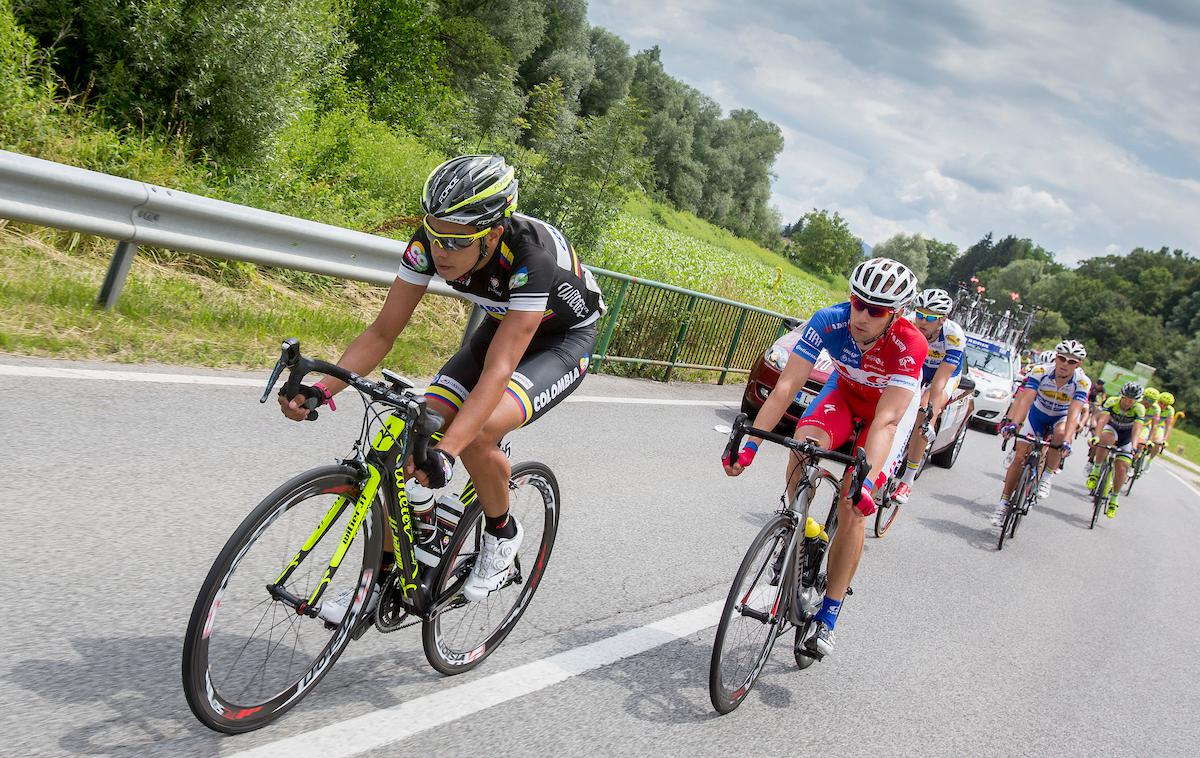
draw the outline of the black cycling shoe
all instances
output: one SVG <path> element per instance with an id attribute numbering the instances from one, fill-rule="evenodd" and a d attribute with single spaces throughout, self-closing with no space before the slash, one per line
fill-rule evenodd
<path id="1" fill-rule="evenodd" d="M 805 648 L 812 657 L 819 661 L 832 652 L 834 641 L 833 631 L 822 621 L 818 619 L 813 621 L 814 631 L 805 642 Z"/>

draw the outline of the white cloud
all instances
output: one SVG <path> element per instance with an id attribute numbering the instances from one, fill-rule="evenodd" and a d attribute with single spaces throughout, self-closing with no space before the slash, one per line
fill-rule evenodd
<path id="1" fill-rule="evenodd" d="M 1087 4 L 974 3 L 968 6 L 918 0 L 900 6 L 831 4 L 815 0 L 744 5 L 683 0 L 591 0 L 590 19 L 626 38 L 635 50 L 659 43 L 666 71 L 714 97 L 724 108 L 749 107 L 780 125 L 787 143 L 776 164 L 773 201 L 789 220 L 814 207 L 838 210 L 867 242 L 875 243 L 897 232 L 919 233 L 968 245 L 989 231 L 1030 237 L 1070 262 L 1111 249 L 1167 245 L 1200 252 L 1200 124 L 1200 24 L 1186 24 L 1109 0 Z"/>

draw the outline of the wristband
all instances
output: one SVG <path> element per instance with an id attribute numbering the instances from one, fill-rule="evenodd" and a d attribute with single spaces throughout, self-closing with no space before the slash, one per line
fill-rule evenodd
<path id="1" fill-rule="evenodd" d="M 336 411 L 337 409 L 333 399 L 333 396 L 324 384 L 319 381 L 311 386 L 319 391 L 324 404 L 328 405 L 331 411 Z"/>

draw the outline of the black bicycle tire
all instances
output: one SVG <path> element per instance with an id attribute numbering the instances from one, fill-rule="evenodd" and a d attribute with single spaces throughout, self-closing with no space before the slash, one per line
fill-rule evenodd
<path id="1" fill-rule="evenodd" d="M 889 499 L 890 501 L 886 507 L 877 509 L 874 524 L 874 533 L 876 538 L 882 538 L 886 534 L 893 524 L 901 509 L 902 505 L 895 502 L 894 499 Z M 885 521 L 884 515 L 888 515 Z M 885 514 L 885 511 L 891 513 Z"/>
<path id="2" fill-rule="evenodd" d="M 447 676 L 459 675 L 476 667 L 494 652 L 516 625 L 527 609 L 540 584 L 551 556 L 556 536 L 561 510 L 561 496 L 556 477 L 547 465 L 534 461 L 525 461 L 512 466 L 510 479 L 532 473 L 540 474 L 552 491 L 553 503 L 548 507 L 541 544 L 532 565 L 532 569 L 524 579 L 523 590 L 519 593 L 512 609 L 498 628 L 472 651 L 450 657 L 439 644 L 439 616 L 422 622 L 422 641 L 426 659 L 435 670 Z M 461 549 L 469 529 L 460 529 L 447 547 L 442 560 L 452 560 Z M 441 588 L 433 587 L 433 596 L 437 596 Z M 482 528 L 482 512 L 476 530 Z"/>
<path id="3" fill-rule="evenodd" d="M 781 629 L 782 623 L 771 624 L 763 648 L 745 682 L 727 694 L 721 680 L 721 663 L 723 646 L 731 617 L 730 609 L 737 605 L 739 592 L 743 579 L 754 566 L 755 559 L 769 540 L 775 539 L 777 533 L 791 531 L 792 535 L 785 539 L 794 542 L 797 528 L 791 517 L 781 514 L 777 514 L 761 528 L 742 559 L 728 592 L 714 639 L 713 650 L 710 660 L 709 681 L 710 700 L 715 710 L 723 715 L 735 710 L 750 692 L 768 658 Z M 781 621 L 787 618 L 791 597 L 780 597 L 777 618 Z M 781 578 L 778 585 L 781 591 L 788 584 Z"/>
<path id="4" fill-rule="evenodd" d="M 1010 530 L 1015 526 L 1013 520 L 1022 503 L 1025 493 L 1029 472 L 1026 466 L 1022 471 L 1017 487 L 1013 490 L 1013 499 L 1007 504 L 1005 514 L 1001 524 L 997 544 L 997 551 L 1001 551 Z"/>
<path id="5" fill-rule="evenodd" d="M 1096 486 L 1093 492 L 1093 512 L 1090 524 L 1089 529 L 1094 529 L 1096 525 L 1101 508 L 1101 501 L 1107 501 L 1109 495 L 1103 494 L 1105 482 L 1110 473 L 1110 455 L 1101 466 Z"/>
<path id="6" fill-rule="evenodd" d="M 212 730 L 230 734 L 239 734 L 263 727 L 291 709 L 307 696 L 332 668 L 352 639 L 352 632 L 359 621 L 364 603 L 356 610 L 352 607 L 326 646 L 296 682 L 264 703 L 236 704 L 224 700 L 209 684 L 207 660 L 210 609 L 215 613 L 214 602 L 219 608 L 219 593 L 233 574 L 246 551 L 276 518 L 304 499 L 300 498 L 283 510 L 278 510 L 291 497 L 296 497 L 306 486 L 328 479 L 331 486 L 359 486 L 359 472 L 348 466 L 330 465 L 303 472 L 274 490 L 247 516 L 229 538 L 208 572 L 194 603 L 185 635 L 182 656 L 182 675 L 185 698 L 197 719 Z M 374 506 L 363 524 L 370 522 L 358 583 L 361 587 L 368 566 L 377 566 L 381 557 L 382 545 L 381 517 Z M 214 705 L 230 712 L 229 718 L 219 712 Z"/>
<path id="7" fill-rule="evenodd" d="M 825 530 L 828 542 L 822 553 L 821 563 L 827 568 L 829 551 L 838 528 L 837 508 L 841 499 L 841 483 L 836 477 L 828 476 L 834 487 L 833 503 L 825 526 Z M 796 628 L 796 638 L 793 645 L 793 652 L 795 661 L 799 670 L 805 670 L 815 663 L 816 659 L 810 656 L 798 653 L 799 649 L 795 643 L 807 638 L 811 625 L 811 618 L 809 622 Z M 801 566 L 802 575 L 806 568 Z M 817 576 L 821 573 L 818 565 Z"/>

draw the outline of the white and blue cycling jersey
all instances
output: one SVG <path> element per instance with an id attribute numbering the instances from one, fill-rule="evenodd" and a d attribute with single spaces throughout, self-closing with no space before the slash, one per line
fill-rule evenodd
<path id="1" fill-rule="evenodd" d="M 965 334 L 961 326 L 947 318 L 943 323 L 938 335 L 934 340 L 929 341 L 928 353 L 922 367 L 922 384 L 927 385 L 931 383 L 936 372 L 943 363 L 948 363 L 955 367 L 950 379 L 961 376 L 964 358 Z"/>
<path id="2" fill-rule="evenodd" d="M 1062 386 L 1058 385 L 1055 376 L 1055 367 L 1053 363 L 1035 366 L 1030 370 L 1021 387 L 1036 392 L 1033 407 L 1045 416 L 1060 417 L 1066 415 L 1072 401 L 1087 403 L 1091 382 L 1081 368 L 1076 368 L 1071 376 Z"/>

